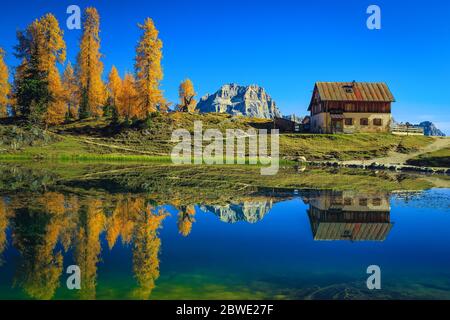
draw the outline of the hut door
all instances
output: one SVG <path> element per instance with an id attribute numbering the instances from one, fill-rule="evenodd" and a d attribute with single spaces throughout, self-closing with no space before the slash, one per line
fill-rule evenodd
<path id="1" fill-rule="evenodd" d="M 333 133 L 342 133 L 343 131 L 343 119 L 332 119 L 331 122 L 332 129 Z"/>

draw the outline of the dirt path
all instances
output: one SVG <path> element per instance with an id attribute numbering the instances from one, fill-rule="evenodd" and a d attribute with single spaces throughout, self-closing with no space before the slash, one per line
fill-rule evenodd
<path id="1" fill-rule="evenodd" d="M 405 154 L 394 151 L 390 151 L 387 156 L 383 157 L 366 160 L 354 160 L 344 161 L 341 163 L 348 165 L 354 164 L 359 165 L 363 164 L 367 165 L 376 162 L 380 164 L 387 165 L 405 165 L 407 161 L 420 155 L 438 150 L 446 147 L 450 147 L 450 138 L 434 138 L 434 142 L 430 144 L 416 152 Z"/>

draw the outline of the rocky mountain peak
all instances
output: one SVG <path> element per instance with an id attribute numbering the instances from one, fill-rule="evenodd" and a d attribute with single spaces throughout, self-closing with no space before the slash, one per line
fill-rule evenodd
<path id="1" fill-rule="evenodd" d="M 239 115 L 257 118 L 268 118 L 272 119 L 276 117 L 281 117 L 281 114 L 277 107 L 275 102 L 267 93 L 264 88 L 257 85 L 242 86 L 234 83 L 223 85 L 216 93 L 202 97 L 197 106 L 197 109 L 202 113 L 212 112 L 223 113 L 227 113 L 233 115 Z"/>
<path id="2" fill-rule="evenodd" d="M 428 121 L 423 121 L 418 125 L 424 129 L 424 134 L 427 136 L 445 136 L 445 134 L 435 126 L 432 122 Z"/>

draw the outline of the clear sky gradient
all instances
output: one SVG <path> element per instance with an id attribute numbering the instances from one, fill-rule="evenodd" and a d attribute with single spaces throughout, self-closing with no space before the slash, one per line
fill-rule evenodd
<path id="1" fill-rule="evenodd" d="M 134 49 L 140 34 L 136 24 L 149 17 L 154 20 L 164 44 L 163 53 L 164 80 L 162 86 L 166 96 L 172 102 L 177 102 L 177 89 L 180 81 L 188 77 L 192 79 L 199 96 L 214 92 L 225 83 L 256 84 L 263 86 L 276 101 L 283 114 L 305 115 L 315 81 L 384 81 L 389 85 L 397 101 L 392 109 L 396 121 L 420 122 L 426 120 L 433 121 L 449 135 L 450 127 L 450 0 L 411 1 L 401 0 L 354 0 L 336 1 L 328 0 L 302 1 L 230 0 L 224 1 L 208 0 L 130 0 L 126 1 L 112 0 L 7 0 L 2 2 L 0 37 L 0 44 L 7 52 L 7 61 L 10 66 L 18 65 L 12 54 L 16 30 L 25 28 L 28 23 L 48 12 L 54 13 L 63 27 L 68 48 L 68 60 L 75 62 L 81 31 L 66 29 L 67 5 L 75 4 L 81 7 L 95 6 L 101 15 L 101 50 L 104 55 L 105 77 L 114 63 L 122 75 L 127 71 L 133 71 Z M 372 31 L 366 28 L 366 8 L 372 4 L 380 5 L 383 29 Z"/>

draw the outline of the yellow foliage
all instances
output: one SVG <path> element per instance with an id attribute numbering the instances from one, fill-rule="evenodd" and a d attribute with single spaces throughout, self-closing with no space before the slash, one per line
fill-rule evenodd
<path id="1" fill-rule="evenodd" d="M 133 261 L 133 268 L 138 285 L 138 288 L 135 293 L 136 298 L 145 300 L 149 298 L 153 289 L 154 289 L 156 280 L 159 276 L 159 258 L 158 256 L 161 244 L 161 241 L 158 235 L 158 230 L 161 226 L 162 222 L 168 215 L 163 209 L 154 213 L 149 205 L 146 210 L 141 211 L 137 218 L 134 236 Z"/>
<path id="2" fill-rule="evenodd" d="M 180 101 L 179 110 L 185 112 L 195 112 L 196 107 L 197 103 L 195 99 L 194 98 L 196 95 L 192 81 L 189 79 L 187 79 L 181 83 L 179 87 L 179 97 Z"/>
<path id="3" fill-rule="evenodd" d="M 64 195 L 60 193 L 54 192 L 45 192 L 39 199 L 39 200 L 48 212 L 53 214 L 60 215 L 64 214 L 65 210 L 65 206 Z"/>
<path id="4" fill-rule="evenodd" d="M 84 225 L 80 226 L 77 235 L 77 242 L 75 254 L 76 263 L 80 266 L 82 276 L 81 285 L 81 297 L 84 299 L 95 299 L 96 294 L 97 264 L 99 260 L 99 256 L 101 251 L 100 236 L 105 224 L 105 216 L 103 210 L 103 204 L 101 200 L 95 199 L 87 199 L 86 216 Z"/>
<path id="5" fill-rule="evenodd" d="M 166 107 L 167 103 L 163 97 L 163 94 L 160 88 L 160 83 L 163 78 L 163 74 L 161 65 L 162 55 L 162 42 L 158 37 L 158 31 L 155 26 L 152 19 L 147 18 L 143 24 L 138 25 L 143 32 L 136 49 L 135 67 L 136 73 L 136 85 L 138 105 L 137 106 L 138 110 L 137 114 L 138 118 L 145 118 L 148 113 L 156 111 Z"/>
<path id="6" fill-rule="evenodd" d="M 10 84 L 9 83 L 9 73 L 8 68 L 4 60 L 4 56 L 5 54 L 4 50 L 0 47 L 0 116 L 2 117 L 6 116 L 7 112 L 6 108 L 9 102 L 9 96 L 11 88 Z"/>
<path id="7" fill-rule="evenodd" d="M 117 111 L 120 117 L 126 117 L 130 119 L 134 117 L 142 118 L 137 104 L 137 93 L 135 87 L 135 79 L 131 74 L 127 73 L 124 78 L 118 99 Z"/>
<path id="8" fill-rule="evenodd" d="M 195 207 L 193 206 L 189 206 L 185 207 L 183 206 L 179 212 L 178 217 L 177 225 L 178 227 L 179 233 L 185 237 L 186 237 L 191 233 L 192 227 L 193 222 L 195 222 L 194 215 L 195 217 Z"/>
<path id="9" fill-rule="evenodd" d="M 142 197 L 134 197 L 130 195 L 126 196 L 120 196 L 118 199 L 112 216 L 107 223 L 107 235 L 106 237 L 111 250 L 114 246 L 120 234 L 123 244 L 127 244 L 131 243 L 136 222 L 143 211 L 145 211 L 145 199 Z"/>
<path id="10" fill-rule="evenodd" d="M 77 80 L 75 76 L 74 70 L 70 62 L 69 62 L 63 74 L 62 82 L 64 93 L 64 99 L 67 106 L 67 110 L 70 116 L 75 119 L 78 117 L 79 95 L 78 84 Z"/>
<path id="11" fill-rule="evenodd" d="M 63 100 L 64 93 L 57 64 L 65 62 L 66 54 L 66 45 L 63 38 L 63 33 L 55 16 L 51 14 L 47 14 L 39 20 L 35 20 L 27 29 L 31 37 L 31 42 L 29 50 L 30 58 L 35 60 L 37 64 L 37 68 L 45 75 L 45 80 L 47 83 L 47 87 L 49 94 L 52 98 L 49 102 L 46 112 L 44 116 L 44 121 L 48 124 L 58 124 L 64 121 L 66 109 Z"/>
<path id="12" fill-rule="evenodd" d="M 59 285 L 59 280 L 63 270 L 63 255 L 59 252 L 55 253 L 54 251 L 65 222 L 60 215 L 55 215 L 50 219 L 49 223 L 46 227 L 45 233 L 42 239 L 44 241 L 37 243 L 35 250 L 34 261 L 29 261 L 30 265 L 29 264 L 30 269 L 26 271 L 26 276 L 24 284 L 24 289 L 30 297 L 42 300 L 48 300 L 54 297 L 55 292 Z M 56 205 L 58 211 L 60 212 L 59 205 Z M 51 198 L 51 193 L 46 196 Z M 58 194 L 55 199 L 60 199 Z M 54 207 L 53 203 L 50 207 Z"/>
<path id="13" fill-rule="evenodd" d="M 8 226 L 9 222 L 9 210 L 3 198 L 0 198 L 0 267 L 2 264 L 2 255 L 4 250 L 5 250 L 7 243 L 7 239 L 6 230 Z"/>
<path id="14" fill-rule="evenodd" d="M 105 86 L 102 81 L 103 63 L 101 62 L 100 43 L 100 39 L 99 35 L 100 31 L 100 16 L 95 8 L 90 7 L 85 10 L 83 28 L 83 33 L 80 45 L 80 51 L 78 57 L 78 69 L 81 93 L 84 95 L 84 100 L 86 104 L 87 111 L 93 116 L 102 116 L 103 112 L 103 106 L 105 102 L 106 96 Z"/>
<path id="15" fill-rule="evenodd" d="M 122 79 L 121 79 L 117 70 L 115 66 L 112 66 L 112 68 L 109 74 L 108 81 L 108 88 L 110 100 L 112 104 L 116 109 L 118 105 L 118 98 L 120 94 L 120 92 L 122 88 Z"/>
<path id="16" fill-rule="evenodd" d="M 25 292 L 32 298 L 42 300 L 48 300 L 52 299 L 59 284 L 60 277 L 63 270 L 63 258 L 61 253 L 54 254 L 46 249 L 50 248 L 53 250 L 52 244 L 47 243 L 40 247 L 39 246 L 36 256 L 33 267 L 30 271 L 24 285 Z"/>

